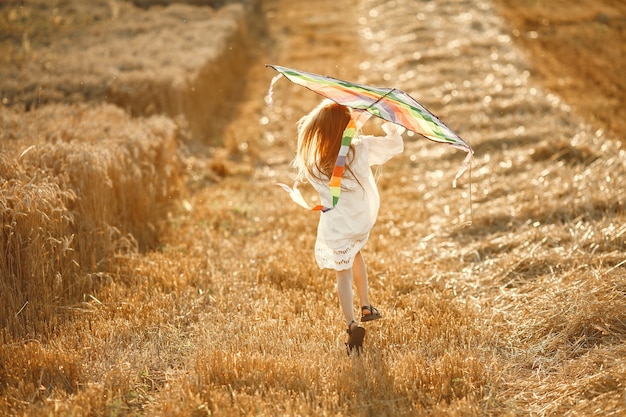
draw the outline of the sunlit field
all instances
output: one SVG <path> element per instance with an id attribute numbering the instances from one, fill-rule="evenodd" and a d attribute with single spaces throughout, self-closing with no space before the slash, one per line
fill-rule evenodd
<path id="1" fill-rule="evenodd" d="M 0 208 L 2 228 L 0 243 L 0 415 L 15 416 L 248 416 L 553 416 L 617 416 L 626 414 L 626 139 L 609 119 L 594 116 L 584 103 L 558 90 L 558 77 L 532 43 L 516 39 L 530 30 L 509 16 L 518 6 L 506 1 L 316 1 L 314 11 L 287 0 L 246 1 L 198 7 L 197 2 L 101 1 L 65 0 L 54 4 L 31 0 L 0 4 L 3 64 L 0 74 Z M 363 354 L 347 356 L 345 325 L 337 300 L 333 271 L 319 271 L 313 253 L 318 216 L 295 205 L 276 183 L 291 183 L 296 121 L 320 101 L 320 97 L 283 79 L 277 83 L 271 108 L 264 102 L 273 72 L 265 63 L 283 65 L 364 83 L 402 88 L 434 112 L 475 148 L 471 168 L 451 187 L 465 153 L 405 132 L 405 151 L 378 171 L 382 203 L 379 218 L 363 253 L 369 271 L 371 299 L 384 318 L 367 324 Z M 623 45 L 625 8 L 596 1 L 591 17 L 604 42 Z M 623 95 L 589 86 L 589 101 L 622 115 Z M 549 11 L 531 3 L 524 12 L 538 21 Z M 572 26 L 589 16 L 572 8 Z M 366 130 L 379 133 L 380 120 L 370 120 Z M 625 66 L 622 56 L 606 58 L 617 68 Z M 308 201 L 316 199 L 312 187 L 302 187 Z M 567 74 L 577 85 L 590 79 Z"/>

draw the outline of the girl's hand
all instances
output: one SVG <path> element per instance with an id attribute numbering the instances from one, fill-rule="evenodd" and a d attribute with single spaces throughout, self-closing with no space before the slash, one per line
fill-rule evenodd
<path id="1" fill-rule="evenodd" d="M 363 126 L 369 119 L 372 115 L 368 112 L 363 110 L 355 109 L 350 109 L 352 110 L 353 118 L 355 122 L 356 127 L 360 130 Z"/>
<path id="2" fill-rule="evenodd" d="M 405 131 L 406 129 L 402 126 L 386 121 L 381 126 L 383 130 L 387 135 L 387 136 L 396 135 L 402 135 Z"/>

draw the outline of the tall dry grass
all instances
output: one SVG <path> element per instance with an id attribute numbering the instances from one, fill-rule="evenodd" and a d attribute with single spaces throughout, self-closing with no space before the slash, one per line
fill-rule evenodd
<path id="1" fill-rule="evenodd" d="M 177 153 L 176 127 L 169 119 L 155 117 L 139 122 L 131 120 L 120 108 L 106 106 L 51 106 L 26 114 L 3 109 L 3 151 L 1 172 L 2 232 L 0 263 L 2 310 L 0 315 L 5 342 L 19 336 L 45 336 L 56 327 L 57 317 L 64 316 L 71 305 L 83 302 L 86 295 L 104 281 L 116 253 L 132 253 L 157 246 L 169 204 L 182 193 L 182 166 Z"/>

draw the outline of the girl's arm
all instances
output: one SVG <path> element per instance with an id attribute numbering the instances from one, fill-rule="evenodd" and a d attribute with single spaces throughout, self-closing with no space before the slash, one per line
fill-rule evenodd
<path id="1" fill-rule="evenodd" d="M 369 162 L 370 165 L 378 165 L 383 164 L 394 156 L 403 152 L 404 148 L 402 134 L 405 130 L 405 128 L 389 122 L 384 122 L 382 128 L 386 134 L 384 137 L 366 135 L 361 137 L 361 139 L 368 150 Z"/>

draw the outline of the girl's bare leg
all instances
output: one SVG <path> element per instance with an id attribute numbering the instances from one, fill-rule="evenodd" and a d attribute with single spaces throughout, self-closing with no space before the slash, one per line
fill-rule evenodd
<path id="1" fill-rule="evenodd" d="M 354 320 L 353 295 L 352 285 L 353 275 L 352 268 L 346 270 L 336 271 L 338 296 L 340 305 L 346 320 L 348 327 Z"/>
<path id="2" fill-rule="evenodd" d="M 370 304 L 368 293 L 368 277 L 366 267 L 364 260 L 360 251 L 359 251 L 356 256 L 354 261 L 352 270 L 353 272 L 353 277 L 355 284 L 358 296 L 360 300 L 360 306 L 369 306 Z"/>

